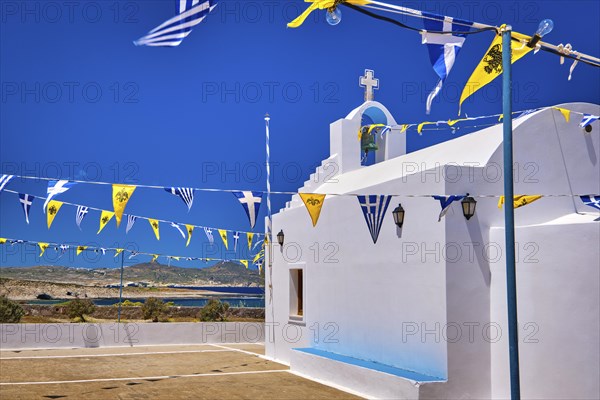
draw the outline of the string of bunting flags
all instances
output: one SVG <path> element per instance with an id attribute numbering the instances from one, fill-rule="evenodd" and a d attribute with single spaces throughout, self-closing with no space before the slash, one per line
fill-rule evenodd
<path id="1" fill-rule="evenodd" d="M 459 102 L 459 116 L 464 100 L 502 74 L 502 32 L 506 29 L 506 25 L 494 26 L 413 9 L 399 5 L 370 0 L 304 0 L 310 4 L 307 9 L 287 25 L 290 29 L 300 27 L 311 13 L 319 9 L 327 11 L 327 20 L 332 25 L 337 25 L 341 20 L 341 12 L 338 6 L 344 6 L 372 18 L 392 24 L 399 27 L 417 32 L 421 35 L 421 44 L 426 45 L 432 66 L 438 78 L 438 82 L 426 99 L 426 114 L 430 113 L 433 99 L 438 95 L 469 35 L 492 31 L 496 34 L 488 49 L 474 70 L 464 87 Z M 551 20 L 543 20 L 533 37 L 511 30 L 511 65 L 531 52 L 535 54 L 540 50 L 560 56 L 560 65 L 564 64 L 565 57 L 574 60 L 569 70 L 568 80 L 571 80 L 574 69 L 579 62 L 600 68 L 600 62 L 598 58 L 574 50 L 571 44 L 557 46 L 541 41 L 542 37 L 552 30 L 553 24 Z M 372 12 L 368 9 L 422 19 L 422 27 L 409 26 L 402 21 Z"/>
<path id="2" fill-rule="evenodd" d="M 378 238 L 385 215 L 393 195 L 356 195 L 374 244 Z M 451 195 L 447 196 L 437 195 L 400 195 L 400 197 L 429 197 L 439 201 L 441 209 L 438 218 L 439 223 L 446 214 L 453 203 L 464 199 L 481 198 L 498 198 L 498 207 L 500 210 L 505 202 L 505 196 L 501 195 L 473 195 L 468 194 L 462 195 Z M 513 204 L 515 209 L 528 205 L 544 197 L 579 197 L 584 204 L 600 211 L 600 195 L 515 195 L 513 199 Z M 318 220 L 327 195 L 326 194 L 306 193 L 299 193 L 312 222 L 314 228 L 317 224 Z"/>
<path id="3" fill-rule="evenodd" d="M 175 222 L 141 216 L 131 215 L 126 215 L 127 219 L 126 234 L 130 231 L 138 219 L 143 219 L 147 220 L 157 240 L 160 240 L 160 223 L 165 223 L 176 229 L 186 241 L 186 247 L 190 245 L 191 238 L 195 228 L 202 228 L 211 244 L 214 244 L 213 230 L 217 231 L 226 249 L 229 249 L 228 242 L 228 236 L 230 232 L 234 235 L 234 250 L 237 251 L 237 246 L 240 235 L 246 234 L 248 249 L 251 250 L 254 238 L 260 239 L 265 234 L 243 231 L 236 231 Z M 123 216 L 124 205 L 120 204 L 115 206 L 115 211 L 104 210 L 99 208 L 85 206 L 77 204 L 55 200 L 45 201 L 46 208 L 45 209 L 48 229 L 50 229 L 58 213 L 63 205 L 76 207 L 75 220 L 77 226 L 81 231 L 81 223 L 91 210 L 100 211 L 99 227 L 97 233 L 98 235 L 114 217 L 118 215 L 117 224 L 117 228 L 120 224 L 120 221 Z M 30 209 L 36 197 L 29 194 L 20 193 L 7 189 L 2 190 L 8 193 L 18 194 L 20 202 L 24 212 L 27 224 L 29 224 Z M 135 188 L 127 188 L 125 193 L 130 192 L 131 194 Z M 44 197 L 39 197 L 40 200 L 48 200 Z M 52 180 L 50 184 L 55 186 Z M 185 227 L 185 233 L 181 226 Z M 8 175 L 2 175 L 3 178 Z"/>
<path id="4" fill-rule="evenodd" d="M 225 192 L 232 193 L 240 202 L 248 218 L 251 228 L 255 226 L 262 201 L 262 197 L 267 191 L 255 190 L 250 191 L 234 189 L 198 188 L 166 187 L 162 186 L 138 184 L 134 186 L 97 181 L 65 180 L 57 180 L 53 178 L 13 175 L 0 175 L 0 191 L 14 178 L 33 180 L 39 180 L 48 181 L 47 198 L 38 197 L 47 201 L 44 205 L 44 211 L 48 203 L 55 196 L 63 193 L 76 184 L 85 184 L 108 185 L 113 186 L 113 205 L 115 213 L 121 216 L 135 188 L 159 189 L 180 197 L 190 211 L 193 204 L 194 193 L 198 191 L 205 192 Z M 461 128 L 454 125 L 467 121 L 473 121 L 485 119 L 496 118 L 499 123 L 502 119 L 504 114 L 492 114 L 472 117 L 465 116 L 464 118 L 393 125 L 374 124 L 361 127 L 358 134 L 359 141 L 363 134 L 378 134 L 382 135 L 397 131 L 404 133 L 413 128 L 420 134 L 424 131 L 435 130 L 440 130 L 424 128 L 429 125 L 446 126 L 454 130 Z M 546 106 L 532 109 L 513 112 L 517 119 L 536 112 L 550 109 L 558 111 L 568 124 L 571 120 L 571 115 L 578 115 L 582 117 L 578 127 L 584 129 L 600 119 L 598 115 L 589 114 L 555 106 Z M 292 195 L 299 193 L 288 191 L 270 191 L 271 194 Z M 339 196 L 348 195 L 352 196 L 357 195 L 352 193 L 344 194 L 332 194 Z M 170 222 L 160 220 L 160 222 Z M 204 227 L 195 225 L 194 227 Z"/>
<path id="5" fill-rule="evenodd" d="M 89 252 L 100 253 L 105 256 L 109 252 L 113 252 L 113 257 L 117 257 L 122 253 L 129 254 L 128 259 L 138 256 L 146 256 L 151 257 L 151 262 L 155 262 L 161 257 L 171 261 L 173 260 L 178 261 L 182 260 L 189 261 L 198 261 L 209 262 L 213 261 L 236 262 L 248 269 L 251 264 L 256 266 L 258 270 L 262 272 L 262 260 L 264 257 L 264 248 L 252 259 L 229 259 L 211 258 L 191 257 L 167 255 L 161 254 L 141 252 L 123 248 L 107 248 L 84 245 L 75 245 L 60 243 L 41 242 L 33 241 L 4 238 L 0 238 L 0 245 L 8 244 L 13 245 L 18 244 L 38 246 L 40 250 L 39 258 L 49 249 L 53 249 L 59 253 L 57 260 L 61 258 L 70 250 L 75 250 L 77 257 L 83 252 Z"/>
<path id="6" fill-rule="evenodd" d="M 402 134 L 414 128 L 420 136 L 424 131 L 440 130 L 438 129 L 429 129 L 424 127 L 431 125 L 448 127 L 454 132 L 462 127 L 454 125 L 468 121 L 475 121 L 495 118 L 499 124 L 503 118 L 503 114 L 493 114 L 474 117 L 465 116 L 464 118 L 435 121 L 427 121 L 416 123 L 392 125 L 376 124 L 361 126 L 358 133 L 358 139 L 361 140 L 364 134 L 372 135 L 379 134 L 382 138 L 384 134 L 397 131 Z M 517 119 L 536 112 L 551 109 L 559 112 L 569 124 L 572 114 L 581 116 L 581 121 L 578 126 L 583 129 L 587 133 L 586 127 L 599 120 L 600 116 L 589 114 L 554 106 L 546 106 L 538 108 L 513 112 L 512 115 Z M 461 128 L 468 128 L 473 126 L 466 125 Z M 487 125 L 490 126 L 495 125 L 496 122 Z"/>

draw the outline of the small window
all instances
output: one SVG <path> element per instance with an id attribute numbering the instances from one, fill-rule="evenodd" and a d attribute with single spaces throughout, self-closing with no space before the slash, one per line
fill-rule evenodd
<path id="1" fill-rule="evenodd" d="M 304 282 L 304 278 L 303 269 L 290 269 L 290 319 L 302 321 L 304 314 L 304 302 L 303 298 Z"/>

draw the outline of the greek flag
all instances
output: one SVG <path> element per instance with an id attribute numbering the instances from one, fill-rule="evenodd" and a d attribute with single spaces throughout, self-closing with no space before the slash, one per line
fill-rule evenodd
<path id="1" fill-rule="evenodd" d="M 440 80 L 432 92 L 428 95 L 426 106 L 426 114 L 430 113 L 433 99 L 437 96 L 441 89 L 443 84 L 450 72 L 457 56 L 465 41 L 465 35 L 459 33 L 449 34 L 430 33 L 426 31 L 439 31 L 466 32 L 470 31 L 473 22 L 423 12 L 423 21 L 425 32 L 422 33 L 422 44 L 426 44 L 434 71 L 439 76 Z"/>
<path id="2" fill-rule="evenodd" d="M 34 196 L 27 194 L 25 194 L 19 193 L 20 202 L 22 205 L 24 212 L 27 224 L 29 224 L 29 213 L 32 203 L 35 198 Z"/>
<path id="3" fill-rule="evenodd" d="M 137 218 L 137 217 L 132 215 L 128 215 L 126 230 L 126 234 L 130 231 L 134 224 Z"/>
<path id="4" fill-rule="evenodd" d="M 459 195 L 452 195 L 448 197 L 442 196 L 434 196 L 436 195 L 432 196 L 434 199 L 439 201 L 442 209 L 439 215 L 438 222 L 440 222 L 442 217 L 444 217 L 448 211 L 453 202 L 462 200 L 465 196 Z"/>
<path id="5" fill-rule="evenodd" d="M 237 251 L 237 245 L 240 235 L 240 233 L 236 231 L 233 235 L 234 241 L 234 251 Z"/>
<path id="6" fill-rule="evenodd" d="M 47 205 L 52 199 L 54 197 L 60 194 L 64 193 L 72 187 L 72 186 L 76 184 L 75 182 L 70 182 L 67 180 L 61 180 L 57 181 L 52 179 L 48 184 L 47 193 L 48 195 L 43 206 L 43 212 L 46 213 L 46 209 Z"/>
<path id="7" fill-rule="evenodd" d="M 592 207 L 600 211 L 600 196 L 586 195 L 582 196 L 579 196 L 584 204 L 588 206 Z"/>
<path id="8" fill-rule="evenodd" d="M 203 21 L 206 17 L 217 5 L 217 0 L 175 0 L 177 15 L 153 29 L 145 36 L 133 42 L 137 46 L 167 46 L 174 47 L 179 45 L 191 32 L 193 27 Z"/>
<path id="9" fill-rule="evenodd" d="M 584 113 L 583 116 L 583 118 L 580 124 L 579 123 L 580 128 L 584 128 L 589 125 L 596 121 L 600 118 L 600 116 L 593 115 Z M 0 189 L 1 191 L 1 186 Z"/>
<path id="10" fill-rule="evenodd" d="M 248 217 L 250 222 L 251 228 L 254 228 L 259 211 L 260 205 L 262 201 L 262 192 L 246 191 L 236 191 L 238 192 L 233 192 L 234 196 L 239 200 L 243 207 Z"/>
<path id="11" fill-rule="evenodd" d="M 59 246 L 60 250 L 60 253 L 58 258 L 56 259 L 58 260 L 62 258 L 69 248 L 69 245 L 61 245 Z"/>
<path id="12" fill-rule="evenodd" d="M 79 229 L 81 230 L 81 229 L 80 225 L 84 218 L 87 214 L 89 210 L 89 208 L 84 206 L 78 206 L 76 213 L 76 223 Z"/>
<path id="13" fill-rule="evenodd" d="M 179 187 L 179 188 L 172 187 L 170 188 L 165 188 L 165 192 L 166 191 L 172 194 L 180 197 L 188 207 L 188 213 L 191 208 L 193 203 L 194 197 L 194 189 L 188 188 L 183 188 Z"/>
<path id="14" fill-rule="evenodd" d="M 171 222 L 170 226 L 178 230 L 182 236 L 184 240 L 186 238 L 185 234 L 179 225 L 173 222 Z"/>
<path id="15" fill-rule="evenodd" d="M 5 174 L 0 177 L 0 191 L 4 190 L 3 189 L 6 185 L 14 176 L 15 175 L 7 175 Z"/>
<path id="16" fill-rule="evenodd" d="M 214 237 L 212 231 L 212 229 L 204 227 L 204 230 L 207 237 L 211 245 L 215 244 L 214 243 Z"/>
<path id="17" fill-rule="evenodd" d="M 391 200 L 392 196 L 374 195 L 363 196 L 357 196 L 359 202 L 366 222 L 368 226 L 374 245 L 377 241 L 385 214 Z"/>

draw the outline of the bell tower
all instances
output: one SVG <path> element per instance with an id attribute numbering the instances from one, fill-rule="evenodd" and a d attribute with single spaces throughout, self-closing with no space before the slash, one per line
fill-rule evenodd
<path id="1" fill-rule="evenodd" d="M 344 118 L 334 122 L 330 126 L 330 160 L 336 163 L 339 173 L 343 173 L 358 169 L 370 164 L 377 163 L 406 154 L 406 137 L 391 114 L 384 105 L 374 100 L 374 91 L 380 88 L 379 79 L 375 78 L 375 74 L 373 70 L 366 69 L 364 75 L 359 77 L 359 85 L 364 88 L 364 103 L 352 111 Z"/>

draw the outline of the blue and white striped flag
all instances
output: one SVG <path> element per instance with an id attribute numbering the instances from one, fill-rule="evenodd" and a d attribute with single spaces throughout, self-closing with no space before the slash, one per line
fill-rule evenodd
<path id="1" fill-rule="evenodd" d="M 374 244 L 376 243 L 378 238 L 385 214 L 391 200 L 392 196 L 376 195 L 366 195 L 368 196 L 359 195 L 357 197 L 361 207 L 364 217 L 369 229 Z"/>
<path id="2" fill-rule="evenodd" d="M 189 212 L 193 204 L 194 196 L 194 189 L 190 188 L 185 188 L 177 187 L 179 188 L 172 187 L 170 188 L 164 188 L 165 190 L 166 191 L 172 194 L 180 197 L 188 207 L 188 212 Z"/>
<path id="3" fill-rule="evenodd" d="M 440 222 L 442 217 L 444 217 L 448 211 L 453 202 L 462 200 L 465 196 L 463 195 L 452 195 L 447 197 L 445 196 L 434 196 L 436 195 L 432 196 L 434 199 L 439 201 L 442 209 L 439 215 L 438 222 Z"/>
<path id="4" fill-rule="evenodd" d="M 205 227 L 204 226 L 204 230 L 207 237 L 211 245 L 215 244 L 214 243 L 214 237 L 212 231 L 212 229 Z"/>
<path id="5" fill-rule="evenodd" d="M 251 228 L 254 228 L 257 218 L 262 200 L 262 192 L 246 191 L 237 191 L 233 192 L 234 196 L 239 200 L 243 207 L 248 217 L 250 222 Z"/>
<path id="6" fill-rule="evenodd" d="M 60 194 L 64 193 L 72 187 L 72 186 L 76 184 L 75 182 L 70 182 L 67 180 L 63 180 L 55 181 L 57 180 L 52 180 L 48 182 L 47 194 L 48 195 L 43 206 L 43 212 L 46 213 L 46 207 L 48 203 L 52 200 L 52 198 Z"/>
<path id="7" fill-rule="evenodd" d="M 584 113 L 583 116 L 581 123 L 579 124 L 580 128 L 584 128 L 589 125 L 596 121 L 600 118 L 600 116 L 593 115 Z"/>
<path id="8" fill-rule="evenodd" d="M 600 196 L 588 195 L 583 195 L 585 196 L 580 196 L 581 199 L 584 204 L 588 206 L 592 207 L 600 211 Z"/>
<path id="9" fill-rule="evenodd" d="M 179 45 L 191 32 L 193 27 L 199 24 L 216 6 L 218 0 L 175 0 L 177 15 L 153 29 L 145 36 L 133 42 L 137 46 L 163 46 L 174 47 Z"/>
<path id="10" fill-rule="evenodd" d="M 426 106 L 426 114 L 430 113 L 432 101 L 437 96 L 441 89 L 454 64 L 456 58 L 465 41 L 465 35 L 460 33 L 450 34 L 445 34 L 422 32 L 422 43 L 427 45 L 430 58 L 434 70 L 440 79 L 433 91 L 428 95 Z M 438 31 L 467 32 L 471 29 L 473 22 L 423 12 L 423 22 L 425 31 Z"/>
<path id="11" fill-rule="evenodd" d="M 84 206 L 78 206 L 76 213 L 76 223 L 79 229 L 81 230 L 81 226 L 80 225 L 84 218 L 87 214 L 89 210 L 89 208 Z"/>
<path id="12" fill-rule="evenodd" d="M 126 230 L 126 234 L 130 231 L 135 223 L 137 217 L 132 215 L 128 215 Z"/>
<path id="13" fill-rule="evenodd" d="M 0 191 L 2 191 L 6 185 L 14 176 L 15 175 L 7 175 L 5 174 L 0 177 Z"/>
<path id="14" fill-rule="evenodd" d="M 27 194 L 25 194 L 19 193 L 20 202 L 22 205 L 24 211 L 27 224 L 29 224 L 29 213 L 32 203 L 35 198 L 34 196 Z"/>

